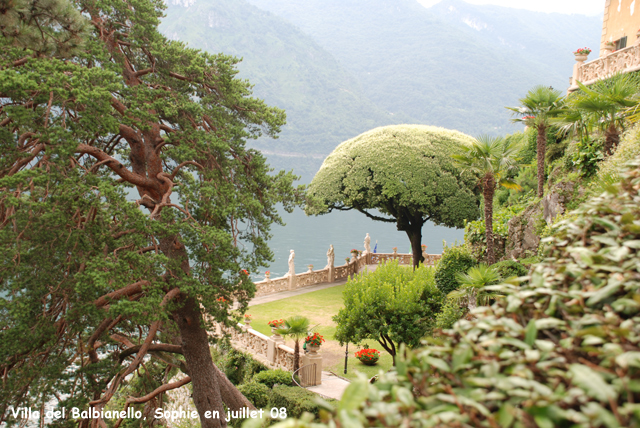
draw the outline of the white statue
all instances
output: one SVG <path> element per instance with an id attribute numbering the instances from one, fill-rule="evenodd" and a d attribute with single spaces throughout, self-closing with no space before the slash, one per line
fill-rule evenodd
<path id="1" fill-rule="evenodd" d="M 367 253 L 371 253 L 371 249 L 370 244 L 371 239 L 368 232 L 364 240 L 364 246 L 365 250 Z"/>
<path id="2" fill-rule="evenodd" d="M 287 274 L 288 276 L 296 274 L 295 273 L 294 262 L 295 254 L 293 249 L 290 250 L 290 255 L 288 261 L 289 270 Z"/>
<path id="3" fill-rule="evenodd" d="M 327 267 L 331 267 L 334 266 L 334 262 L 335 258 L 334 249 L 333 245 L 330 245 L 330 247 L 326 254 L 327 256 Z"/>

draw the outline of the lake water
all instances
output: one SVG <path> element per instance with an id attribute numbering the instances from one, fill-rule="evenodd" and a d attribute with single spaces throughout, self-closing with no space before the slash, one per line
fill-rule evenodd
<path id="1" fill-rule="evenodd" d="M 372 250 L 377 242 L 377 253 L 391 253 L 393 247 L 398 246 L 398 253 L 409 253 L 411 246 L 406 233 L 397 231 L 395 223 L 373 221 L 357 211 L 336 212 L 316 217 L 307 217 L 302 210 L 297 209 L 291 214 L 285 212 L 281 215 L 287 226 L 273 226 L 272 231 L 273 237 L 268 243 L 274 254 L 275 260 L 270 267 L 271 279 L 283 276 L 288 270 L 288 259 L 291 248 L 295 251 L 295 269 L 298 274 L 308 270 L 307 265 L 314 264 L 314 270 L 323 269 L 327 263 L 326 253 L 330 245 L 334 245 L 335 255 L 335 265 L 342 265 L 352 249 L 364 250 L 364 240 L 366 233 L 370 233 Z M 427 221 L 422 230 L 422 243 L 427 245 L 427 252 L 431 254 L 441 254 L 443 247 L 443 240 L 450 244 L 457 240 L 463 241 L 464 230 L 437 226 Z M 255 281 L 264 279 L 264 271 L 253 277 Z"/>

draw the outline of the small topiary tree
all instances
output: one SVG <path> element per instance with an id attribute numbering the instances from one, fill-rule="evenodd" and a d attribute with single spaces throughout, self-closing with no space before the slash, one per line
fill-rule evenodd
<path id="1" fill-rule="evenodd" d="M 343 292 L 344 307 L 333 319 L 337 324 L 335 338 L 342 343 L 358 343 L 367 339 L 377 340 L 384 349 L 395 359 L 400 344 L 403 343 L 410 347 L 418 346 L 422 337 L 432 332 L 435 325 L 435 316 L 440 310 L 443 296 L 434 283 L 434 268 L 422 265 L 416 271 L 398 265 L 397 260 L 380 265 L 374 272 L 359 275 L 353 280 L 348 281 Z"/>
<path id="2" fill-rule="evenodd" d="M 417 268 L 422 259 L 421 241 L 423 225 L 429 220 L 437 225 L 462 228 L 465 220 L 474 220 L 480 216 L 478 195 L 475 194 L 477 178 L 471 173 L 463 173 L 455 166 L 451 156 L 458 148 L 470 145 L 474 139 L 459 132 L 431 126 L 415 125 L 395 125 L 374 129 L 342 143 L 327 157 L 309 187 L 308 196 L 309 204 L 304 210 L 309 214 L 324 214 L 333 210 L 357 210 L 373 220 L 394 223 L 399 231 L 404 231 L 410 240 L 413 256 L 413 265 Z"/>
<path id="3" fill-rule="evenodd" d="M 436 266 L 435 275 L 435 281 L 436 285 L 441 292 L 446 295 L 455 290 L 459 287 L 459 283 L 455 276 L 458 272 L 465 273 L 472 267 L 477 265 L 477 261 L 473 257 L 469 249 L 465 245 L 461 245 L 449 247 L 445 245 L 442 257 Z"/>

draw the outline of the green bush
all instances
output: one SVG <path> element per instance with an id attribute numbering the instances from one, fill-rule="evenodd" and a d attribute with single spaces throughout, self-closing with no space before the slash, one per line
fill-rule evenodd
<path id="1" fill-rule="evenodd" d="M 435 282 L 437 287 L 445 296 L 452 291 L 456 290 L 459 285 L 454 275 L 459 272 L 467 272 L 469 268 L 474 266 L 478 263 L 473 257 L 468 247 L 464 245 L 448 247 L 445 246 L 442 257 L 437 265 L 435 273 Z"/>
<path id="2" fill-rule="evenodd" d="M 249 354 L 238 351 L 230 347 L 226 347 L 222 349 L 220 354 L 216 363 L 231 382 L 236 386 L 249 381 L 250 381 L 256 374 L 269 369 L 265 365 L 257 361 Z"/>
<path id="3" fill-rule="evenodd" d="M 491 265 L 492 268 L 497 271 L 500 276 L 501 280 L 505 280 L 511 277 L 519 277 L 527 275 L 528 269 L 524 266 L 518 262 L 511 260 L 505 260 Z"/>
<path id="4" fill-rule="evenodd" d="M 276 385 L 271 391 L 268 405 L 271 408 L 283 408 L 287 409 L 287 417 L 294 417 L 299 418 L 305 412 L 312 413 L 317 419 L 321 408 L 316 401 L 317 395 L 303 388 L 280 385 Z"/>
<path id="5" fill-rule="evenodd" d="M 269 401 L 270 388 L 264 384 L 252 381 L 241 385 L 237 389 L 258 409 L 266 407 Z"/>
<path id="6" fill-rule="evenodd" d="M 521 286 L 506 284 L 494 287 L 506 297 L 473 312 L 476 319 L 462 320 L 444 334 L 440 345 L 401 352 L 393 374 L 382 374 L 374 386 L 363 380 L 355 381 L 344 394 L 342 402 L 350 403 L 357 410 L 336 412 L 328 417 L 327 426 L 345 426 L 351 420 L 358 420 L 363 427 L 392 426 L 412 426 L 417 420 L 425 427 L 571 427 L 580 428 L 613 427 L 640 427 L 640 274 L 640 159 L 634 163 L 635 170 L 625 173 L 621 184 L 584 204 L 575 213 L 575 218 L 561 222 L 553 237 L 549 238 L 544 262 L 536 265 L 529 281 Z"/>
<path id="7" fill-rule="evenodd" d="M 263 371 L 257 374 L 253 377 L 253 381 L 266 385 L 268 388 L 272 388 L 276 385 L 292 386 L 293 384 L 291 373 L 280 369 L 270 370 Z"/>
<path id="8" fill-rule="evenodd" d="M 467 312 L 466 308 L 462 308 L 459 304 L 448 299 L 447 299 L 441 310 L 441 312 L 436 315 L 436 328 L 441 330 L 448 329 L 452 328 L 453 324 L 463 317 Z"/>

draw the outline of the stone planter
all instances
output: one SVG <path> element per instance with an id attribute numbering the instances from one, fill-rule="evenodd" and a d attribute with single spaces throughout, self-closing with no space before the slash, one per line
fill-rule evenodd
<path id="1" fill-rule="evenodd" d="M 319 351 L 320 347 L 321 346 L 310 345 L 312 344 L 307 344 L 306 350 L 308 351 L 311 356 L 317 355 Z"/>
<path id="2" fill-rule="evenodd" d="M 373 366 L 377 364 L 378 360 L 374 360 L 376 361 L 359 361 L 363 364 L 369 366 Z"/>
<path id="3" fill-rule="evenodd" d="M 270 272 L 265 272 L 265 279 L 266 281 L 270 281 L 270 274 L 271 276 Z"/>
<path id="4" fill-rule="evenodd" d="M 587 60 L 588 59 L 588 55 L 586 54 L 574 54 L 575 56 L 575 60 L 579 62 L 583 62 Z"/>
<path id="5" fill-rule="evenodd" d="M 282 336 L 276 332 L 279 328 L 277 327 L 271 327 L 272 334 L 272 338 L 275 339 L 282 339 Z"/>
<path id="6" fill-rule="evenodd" d="M 251 322 L 251 319 L 249 319 L 245 318 L 244 322 L 245 324 L 245 326 L 248 330 L 251 326 L 250 327 Z"/>
<path id="7" fill-rule="evenodd" d="M 306 267 L 308 267 L 308 271 L 311 272 L 313 271 L 313 267 L 315 267 L 311 264 L 310 264 Z"/>

